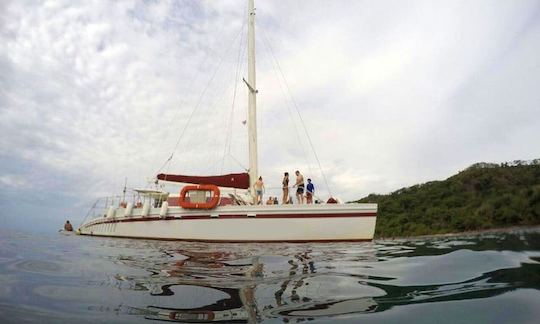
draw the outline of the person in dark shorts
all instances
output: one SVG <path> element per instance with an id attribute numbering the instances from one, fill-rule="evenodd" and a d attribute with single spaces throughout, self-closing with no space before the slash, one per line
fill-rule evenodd
<path id="1" fill-rule="evenodd" d="M 306 187 L 306 203 L 309 204 L 313 204 L 314 187 L 313 182 L 312 184 L 311 179 L 307 178 L 308 183 Z"/>
<path id="2" fill-rule="evenodd" d="M 294 186 L 298 187 L 297 188 L 296 194 L 297 200 L 299 204 L 303 204 L 304 202 L 304 190 L 305 186 L 304 179 L 303 175 L 297 170 L 296 172 L 295 170 L 296 178 L 296 182 Z"/>

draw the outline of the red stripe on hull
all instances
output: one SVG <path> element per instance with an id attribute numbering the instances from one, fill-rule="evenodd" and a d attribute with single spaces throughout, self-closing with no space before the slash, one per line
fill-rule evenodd
<path id="1" fill-rule="evenodd" d="M 376 216 L 376 213 L 363 213 L 361 214 L 261 214 L 263 215 L 257 214 L 255 216 L 249 217 L 246 215 L 219 215 L 219 217 L 214 217 L 211 219 L 223 219 L 246 218 L 256 218 L 260 219 L 277 218 L 322 218 L 345 217 L 372 217 Z M 210 219 L 211 217 L 203 215 L 198 215 L 194 216 L 183 216 L 179 219 L 191 220 L 192 219 Z"/>
<path id="2" fill-rule="evenodd" d="M 212 217 L 209 215 L 188 215 L 179 217 L 169 216 L 165 217 L 155 216 L 149 216 L 141 218 L 133 218 L 109 220 L 101 222 L 97 222 L 89 225 L 93 225 L 113 223 L 129 222 L 152 221 L 175 220 L 190 220 L 217 219 L 215 220 L 224 219 L 264 219 L 295 218 L 332 218 L 339 217 L 337 218 L 350 217 L 376 217 L 378 213 L 372 212 L 365 212 L 367 213 L 341 214 L 337 213 L 331 214 L 269 214 L 257 215 L 253 217 L 249 217 L 245 214 L 225 215 L 219 215 L 219 217 Z"/>
<path id="3" fill-rule="evenodd" d="M 140 239 L 156 240 L 165 241 L 177 241 L 192 242 L 215 243 L 328 243 L 361 242 L 370 242 L 374 239 L 345 239 L 341 240 L 337 239 L 311 240 L 217 240 L 195 239 L 168 238 L 143 237 L 131 236 L 100 235 L 85 234 L 79 234 L 82 235 L 115 238 Z"/>

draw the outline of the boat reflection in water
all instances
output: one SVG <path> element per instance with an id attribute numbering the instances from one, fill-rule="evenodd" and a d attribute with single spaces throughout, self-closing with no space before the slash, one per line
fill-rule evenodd
<path id="1" fill-rule="evenodd" d="M 285 246 L 279 254 L 269 253 L 268 247 L 247 248 L 247 253 L 242 246 L 228 250 L 233 252 L 220 252 L 200 246 L 193 250 L 176 250 L 167 257 L 178 260 L 153 265 L 154 276 L 137 279 L 131 278 L 152 295 L 152 304 L 135 312 L 150 320 L 189 322 L 255 322 L 278 318 L 287 322 L 298 322 L 315 319 L 354 318 L 372 313 L 384 312 L 396 306 L 489 298 L 524 287 L 540 289 L 540 274 L 538 262 L 529 259 L 521 254 L 498 254 L 491 252 L 484 257 L 500 261 L 499 267 L 491 267 L 482 272 L 482 265 L 476 261 L 480 252 L 467 250 L 458 247 L 426 249 L 423 245 L 423 256 L 414 255 L 414 249 L 400 245 L 395 251 L 392 244 L 385 246 L 370 243 L 358 246 L 307 249 L 300 246 Z M 392 253 L 412 252 L 410 257 L 398 257 Z M 453 271 L 446 263 L 450 263 L 460 267 L 460 272 Z M 430 268 L 431 276 L 426 276 L 423 267 Z M 467 269 L 466 262 L 472 265 Z M 510 261 L 516 265 L 509 266 Z"/>
<path id="2" fill-rule="evenodd" d="M 314 262 L 309 258 L 308 252 L 301 255 L 295 255 L 295 259 L 287 262 L 290 266 L 288 275 L 292 278 L 297 277 L 296 281 L 290 278 L 282 282 L 274 295 L 274 301 L 265 305 L 258 300 L 257 291 L 257 284 L 268 285 L 263 279 L 264 275 L 264 266 L 259 257 L 252 257 L 248 263 L 246 259 L 232 263 L 216 261 L 227 256 L 227 253 L 213 252 L 209 253 L 178 251 L 189 258 L 176 262 L 174 267 L 166 271 L 171 278 L 182 278 L 181 283 L 161 285 L 161 292 L 152 293 L 153 296 L 182 296 L 180 304 L 194 304 L 194 296 L 201 297 L 204 305 L 196 307 L 182 307 L 170 308 L 155 306 L 149 306 L 146 310 L 146 319 L 185 322 L 254 322 L 261 319 L 262 312 L 268 313 L 281 307 L 286 310 L 288 302 L 284 300 L 284 292 L 289 291 L 290 295 L 288 299 L 293 302 L 309 302 L 310 298 L 299 296 L 297 290 L 305 285 L 304 276 L 316 273 Z M 212 270 L 226 268 L 229 275 L 236 276 L 244 279 L 232 281 L 239 287 L 234 288 L 219 285 L 231 284 L 230 280 L 222 282 L 219 278 L 205 277 L 204 283 L 194 284 L 204 268 Z M 209 286 L 211 281 L 214 286 Z"/>
<path id="3" fill-rule="evenodd" d="M 209 300 L 216 299 L 213 303 L 199 307 L 189 308 L 168 308 L 153 306 L 148 307 L 145 318 L 155 320 L 175 321 L 184 322 L 239 322 L 254 321 L 257 317 L 256 309 L 248 300 L 254 301 L 252 289 L 233 289 L 212 287 L 181 285 L 177 285 L 178 290 L 188 292 L 195 294 L 204 294 Z M 172 293 L 169 287 L 163 286 L 164 294 Z"/>

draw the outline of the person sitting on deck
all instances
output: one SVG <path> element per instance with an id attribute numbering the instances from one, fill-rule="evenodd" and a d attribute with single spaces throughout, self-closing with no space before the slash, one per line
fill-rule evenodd
<path id="1" fill-rule="evenodd" d="M 64 226 L 64 230 L 67 231 L 73 231 L 73 229 L 72 225 L 71 225 L 69 220 L 67 220 Z"/>
<path id="2" fill-rule="evenodd" d="M 262 177 L 258 177 L 260 178 L 254 183 L 254 188 L 256 195 L 256 204 L 262 204 L 263 198 L 264 185 Z"/>
<path id="3" fill-rule="evenodd" d="M 308 183 L 306 187 L 306 203 L 309 204 L 313 204 L 314 187 L 313 182 L 312 184 L 311 179 L 307 178 Z"/>
<path id="4" fill-rule="evenodd" d="M 266 202 L 266 205 L 270 205 L 274 204 L 274 201 L 272 197 L 270 196 Z"/>
<path id="5" fill-rule="evenodd" d="M 275 197 L 273 199 L 273 204 L 275 205 L 279 204 L 278 199 L 279 198 Z"/>

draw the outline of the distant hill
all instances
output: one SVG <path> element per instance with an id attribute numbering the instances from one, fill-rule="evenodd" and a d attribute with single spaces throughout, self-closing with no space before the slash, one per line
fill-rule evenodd
<path id="1" fill-rule="evenodd" d="M 517 161 L 499 164 L 487 163 L 478 163 L 443 181 L 434 181 L 401 189 L 387 195 L 372 194 L 355 202 L 379 203 L 379 209 L 375 237 L 388 237 L 425 235 L 525 225 L 540 225 L 540 158 L 532 161 Z"/>

